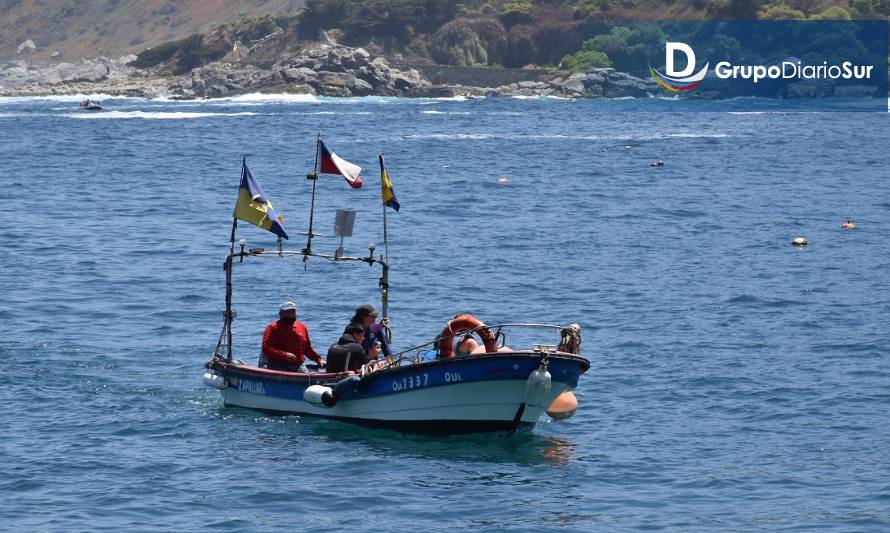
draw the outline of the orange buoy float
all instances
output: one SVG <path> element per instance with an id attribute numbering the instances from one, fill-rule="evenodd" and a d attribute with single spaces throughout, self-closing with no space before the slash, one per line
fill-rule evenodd
<path id="1" fill-rule="evenodd" d="M 469 314 L 457 316 L 447 323 L 440 334 L 438 343 L 439 353 L 438 358 L 451 358 L 455 357 L 453 342 L 455 335 L 463 332 L 474 331 L 481 339 L 485 348 L 485 353 L 492 353 L 498 351 L 495 335 L 485 325 L 482 321 Z"/>
<path id="2" fill-rule="evenodd" d="M 547 409 L 546 411 L 549 416 L 555 419 L 566 419 L 574 415 L 578 408 L 578 400 L 571 390 L 568 390 L 558 396 Z"/>
<path id="3" fill-rule="evenodd" d="M 855 229 L 856 227 L 855 223 L 851 220 L 848 220 L 840 226 L 843 229 Z"/>

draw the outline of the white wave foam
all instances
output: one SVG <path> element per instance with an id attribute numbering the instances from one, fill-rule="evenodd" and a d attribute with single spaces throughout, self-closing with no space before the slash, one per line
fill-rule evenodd
<path id="1" fill-rule="evenodd" d="M 0 96 L 0 105 L 32 102 L 47 101 L 72 102 L 79 102 L 86 99 L 95 100 L 120 100 L 131 99 L 138 100 L 138 98 L 100 93 L 92 93 L 90 94 L 49 95 L 41 96 L 17 96 L 13 97 L 7 96 Z"/>
<path id="2" fill-rule="evenodd" d="M 318 96 L 310 94 L 298 94 L 278 93 L 274 94 L 258 93 L 247 94 L 210 100 L 210 102 L 225 102 L 248 103 L 318 103 L 322 101 Z"/>
<path id="3" fill-rule="evenodd" d="M 483 97 L 473 97 L 461 95 L 450 97 L 435 97 L 425 98 L 427 97 L 410 98 L 419 105 L 433 105 L 442 102 L 464 102 L 472 99 L 485 98 Z"/>
<path id="4" fill-rule="evenodd" d="M 470 112 L 446 111 L 430 110 L 425 111 L 421 111 L 422 114 L 439 115 L 470 115 Z"/>
<path id="5" fill-rule="evenodd" d="M 414 134 L 405 136 L 406 139 L 428 139 L 451 140 L 462 139 L 479 140 L 497 138 L 495 135 L 482 133 L 457 133 L 455 134 Z"/>
<path id="6" fill-rule="evenodd" d="M 645 141 L 671 139 L 691 139 L 728 138 L 732 136 L 719 132 L 698 133 L 684 132 L 666 132 L 647 135 L 635 135 L 631 134 L 621 135 L 600 135 L 594 134 L 588 135 L 550 134 L 513 134 L 499 135 L 483 133 L 430 134 L 418 134 L 405 136 L 406 139 L 468 140 L 502 139 L 509 140 L 579 140 L 602 141 L 619 141 L 623 142 L 634 141 Z"/>
<path id="7" fill-rule="evenodd" d="M 294 115 L 358 115 L 372 115 L 372 112 L 360 111 L 318 111 L 314 112 L 308 112 L 294 113 Z"/>
<path id="8" fill-rule="evenodd" d="M 521 100 L 549 100 L 570 101 L 574 101 L 578 99 L 552 95 L 513 95 L 509 97 L 511 98 Z"/>
<path id="9" fill-rule="evenodd" d="M 206 118 L 210 117 L 229 116 L 250 116 L 259 115 L 259 113 L 249 112 L 226 113 L 212 112 L 173 112 L 175 111 L 161 112 L 129 111 L 109 111 L 105 112 L 79 112 L 62 115 L 68 117 L 82 119 L 158 119 L 165 120 Z"/>

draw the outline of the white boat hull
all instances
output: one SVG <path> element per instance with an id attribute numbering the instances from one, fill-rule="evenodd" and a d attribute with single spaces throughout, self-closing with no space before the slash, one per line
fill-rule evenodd
<path id="1" fill-rule="evenodd" d="M 322 384 L 330 390 L 346 375 L 293 374 L 219 363 L 211 364 L 211 371 L 223 378 L 222 396 L 225 405 L 254 409 L 275 414 L 295 414 L 320 416 L 368 426 L 389 428 L 410 432 L 447 434 L 507 430 L 534 426 L 557 396 L 574 387 L 581 372 L 587 369 L 587 361 L 575 355 L 549 361 L 552 378 L 543 395 L 529 395 L 528 381 L 530 374 L 539 368 L 542 354 L 522 353 L 430 362 L 383 371 L 359 379 L 355 376 L 356 385 L 343 394 L 330 406 L 304 400 L 306 387 Z"/>

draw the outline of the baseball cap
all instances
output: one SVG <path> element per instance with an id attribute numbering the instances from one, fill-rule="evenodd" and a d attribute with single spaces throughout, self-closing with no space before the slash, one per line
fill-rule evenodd
<path id="1" fill-rule="evenodd" d="M 378 313 L 376 309 L 372 305 L 368 304 L 363 304 L 356 308 L 355 315 L 359 317 L 370 316 L 376 316 Z"/>

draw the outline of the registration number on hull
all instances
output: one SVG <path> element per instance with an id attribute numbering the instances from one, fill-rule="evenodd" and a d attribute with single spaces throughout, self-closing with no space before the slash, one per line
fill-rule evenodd
<path id="1" fill-rule="evenodd" d="M 419 388 L 427 387 L 430 383 L 428 372 L 421 374 L 399 378 L 392 381 L 392 391 L 397 392 Z M 463 381 L 460 372 L 444 372 L 444 383 L 454 383 Z"/>
<path id="2" fill-rule="evenodd" d="M 424 373 L 418 375 L 402 377 L 401 379 L 397 379 L 392 382 L 392 390 L 395 392 L 425 387 L 429 384 L 429 377 L 428 373 Z"/>
<path id="3" fill-rule="evenodd" d="M 266 395 L 266 391 L 262 382 L 243 379 L 238 380 L 238 391 L 243 392 L 250 393 L 260 395 Z"/>

